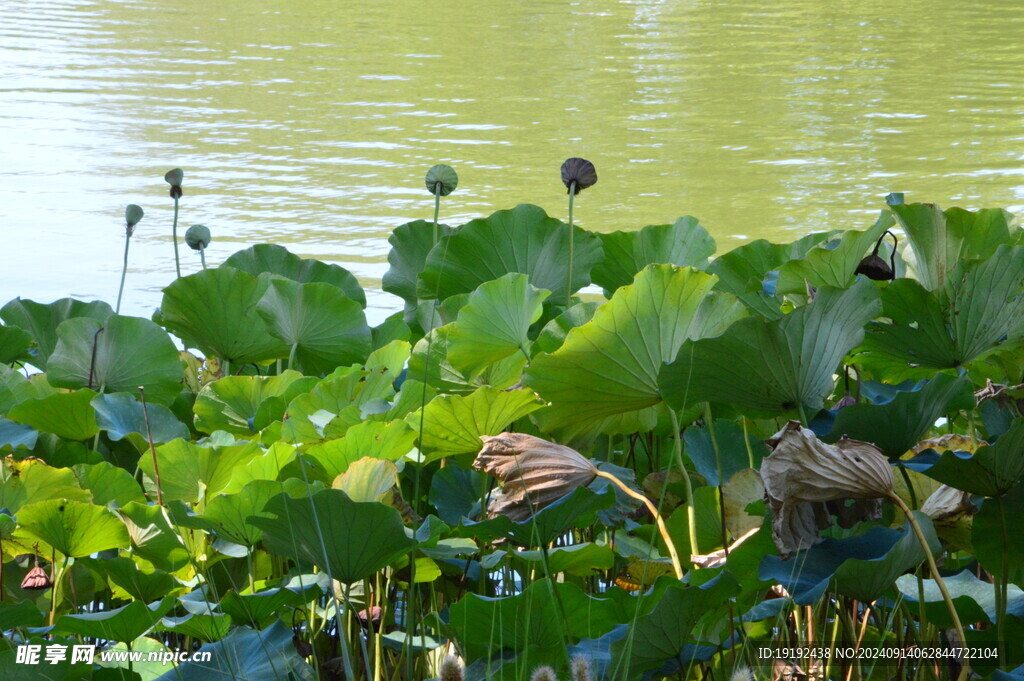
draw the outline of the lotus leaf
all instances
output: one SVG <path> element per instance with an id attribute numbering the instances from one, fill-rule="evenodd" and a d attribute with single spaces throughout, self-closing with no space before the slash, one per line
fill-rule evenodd
<path id="1" fill-rule="evenodd" d="M 418 220 L 400 226 L 394 229 L 388 239 L 391 249 L 388 255 L 389 270 L 382 277 L 382 289 L 404 299 L 408 305 L 414 305 L 418 302 L 417 287 L 417 277 L 424 268 L 428 254 L 434 245 L 434 224 L 423 220 Z M 438 234 L 443 237 L 455 232 L 452 228 L 446 225 L 438 225 Z"/>
<path id="2" fill-rule="evenodd" d="M 837 244 L 818 244 L 801 258 L 788 261 L 780 267 L 778 281 L 776 285 L 776 294 L 806 293 L 808 285 L 817 288 L 825 287 L 846 288 L 852 283 L 858 265 L 865 254 L 894 223 L 892 216 L 888 211 L 883 211 L 874 225 L 865 231 L 850 230 L 843 233 Z"/>
<path id="3" fill-rule="evenodd" d="M 61 323 L 68 319 L 81 317 L 93 319 L 101 323 L 114 313 L 108 303 L 101 301 L 86 302 L 67 298 L 48 304 L 17 298 L 4 305 L 0 312 L 0 316 L 6 324 L 25 330 L 34 340 L 35 346 L 30 352 L 32 356 L 31 362 L 42 369 L 46 369 L 47 361 L 58 343 L 57 330 Z"/>
<path id="4" fill-rule="evenodd" d="M 159 404 L 148 404 L 146 408 L 129 393 L 101 394 L 91 400 L 100 430 L 106 431 L 110 440 L 117 441 L 133 435 L 138 437 L 132 438 L 140 450 L 147 449 L 147 441 L 150 437 L 154 443 L 164 443 L 178 438 L 186 440 L 190 437 L 186 426 L 180 422 L 168 408 Z"/>
<path id="5" fill-rule="evenodd" d="M 284 247 L 274 244 L 258 244 L 247 249 L 237 252 L 228 258 L 221 266 L 233 268 L 257 277 L 265 273 L 282 277 L 300 284 L 311 283 L 324 283 L 342 291 L 346 297 L 356 302 L 362 307 L 366 306 L 365 294 L 356 277 L 344 268 L 334 264 L 328 264 L 312 258 L 303 258 L 290 252 Z"/>
<path id="6" fill-rule="evenodd" d="M 10 420 L 28 425 L 37 430 L 54 434 L 67 440 L 84 440 L 95 436 L 99 430 L 95 412 L 90 402 L 96 397 L 96 393 L 86 388 L 67 393 L 55 393 L 43 398 L 28 399 L 12 407 L 8 414 Z"/>
<path id="7" fill-rule="evenodd" d="M 104 507 L 67 499 L 51 499 L 23 506 L 18 512 L 19 526 L 68 557 L 82 557 L 111 548 L 128 548 L 129 537 L 124 525 L 118 517 Z"/>
<path id="8" fill-rule="evenodd" d="M 289 370 L 277 376 L 262 377 L 246 376 L 225 377 L 204 387 L 197 396 L 194 408 L 196 416 L 196 428 L 201 431 L 211 433 L 218 430 L 244 435 L 249 435 L 263 429 L 273 421 L 281 418 L 284 414 L 288 403 L 297 396 L 312 389 L 316 382 L 315 378 L 303 376 L 297 372 Z"/>

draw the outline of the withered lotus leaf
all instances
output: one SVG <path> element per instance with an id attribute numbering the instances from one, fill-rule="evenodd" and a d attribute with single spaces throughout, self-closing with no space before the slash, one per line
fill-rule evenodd
<path id="1" fill-rule="evenodd" d="M 52 583 L 49 577 L 45 571 L 37 565 L 28 572 L 21 583 L 21 588 L 27 590 L 44 590 L 49 588 Z"/>
<path id="2" fill-rule="evenodd" d="M 773 538 L 783 554 L 809 547 L 818 541 L 817 530 L 828 522 L 828 516 L 821 503 L 835 500 L 889 498 L 894 495 L 892 469 L 883 453 L 870 443 L 844 438 L 833 446 L 820 441 L 810 429 L 804 428 L 796 421 L 790 421 L 784 428 L 767 441 L 771 454 L 762 462 L 761 475 L 767 499 L 773 510 Z"/>
<path id="3" fill-rule="evenodd" d="M 525 520 L 538 510 L 560 499 L 577 488 L 591 483 L 597 475 L 597 469 L 592 462 L 574 450 L 527 434 L 504 432 L 496 436 L 480 436 L 484 444 L 472 466 L 497 478 L 503 490 L 491 499 L 488 509 L 488 517 L 503 515 L 515 521 Z"/>
<path id="4" fill-rule="evenodd" d="M 921 507 L 920 511 L 937 522 L 954 522 L 966 515 L 971 515 L 977 510 L 971 500 L 971 494 L 943 484 L 925 500 Z"/>

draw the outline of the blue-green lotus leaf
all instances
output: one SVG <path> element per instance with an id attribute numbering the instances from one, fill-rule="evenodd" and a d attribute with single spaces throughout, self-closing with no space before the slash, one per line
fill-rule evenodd
<path id="1" fill-rule="evenodd" d="M 114 312 L 110 305 L 102 301 L 87 302 L 66 298 L 47 304 L 16 298 L 0 308 L 0 316 L 6 324 L 20 328 L 29 333 L 36 343 L 30 351 L 32 364 L 42 369 L 46 369 L 46 364 L 57 343 L 57 328 L 67 319 L 78 317 L 86 317 L 102 322 Z"/>
<path id="2" fill-rule="evenodd" d="M 51 433 L 68 440 L 85 440 L 96 435 L 99 429 L 91 401 L 96 397 L 96 393 L 86 388 L 72 392 L 52 394 L 42 398 L 28 399 L 14 406 L 8 414 L 10 420 L 30 426 L 39 431 Z"/>
<path id="3" fill-rule="evenodd" d="M 415 305 L 418 299 L 417 292 L 417 280 L 426 263 L 427 255 L 434 246 L 433 223 L 421 219 L 400 226 L 393 230 L 388 239 L 391 248 L 388 255 L 389 268 L 382 277 L 382 289 L 404 299 L 408 305 Z M 438 224 L 438 237 L 447 236 L 455 230 L 447 225 Z"/>
<path id="4" fill-rule="evenodd" d="M 164 443 L 179 438 L 187 440 L 190 436 L 187 427 L 176 418 L 169 408 L 159 404 L 147 404 L 146 409 L 132 394 L 122 393 L 98 395 L 91 400 L 100 430 L 106 431 L 110 440 L 117 441 L 123 439 L 133 434 L 138 436 L 137 441 L 146 443 L 150 439 L 155 443 Z"/>
<path id="5" fill-rule="evenodd" d="M 334 264 L 328 264 L 312 258 L 304 258 L 290 252 L 284 247 L 274 244 L 258 244 L 230 256 L 221 266 L 236 269 L 257 277 L 265 273 L 282 277 L 300 283 L 325 283 L 340 289 L 347 297 L 356 302 L 363 308 L 366 304 L 365 293 L 355 277 L 346 269 Z"/>
<path id="6" fill-rule="evenodd" d="M 174 605 L 175 600 L 172 596 L 148 605 L 140 601 L 135 601 L 125 606 L 106 611 L 77 614 L 64 614 L 55 623 L 53 629 L 55 633 L 77 634 L 94 638 L 124 642 L 131 642 L 151 629 Z"/>
<path id="7" fill-rule="evenodd" d="M 1003 495 L 1020 483 L 1024 472 L 1024 419 L 1016 419 L 1010 429 L 998 439 L 994 445 L 979 447 L 974 454 L 960 451 L 947 451 L 938 456 L 927 451 L 907 461 L 907 466 L 940 482 L 969 493 L 994 497 Z"/>

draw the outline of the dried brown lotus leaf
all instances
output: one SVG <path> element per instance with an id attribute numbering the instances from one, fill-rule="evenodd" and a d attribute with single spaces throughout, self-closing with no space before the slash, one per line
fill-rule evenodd
<path id="1" fill-rule="evenodd" d="M 952 433 L 933 438 L 929 438 L 921 441 L 914 446 L 911 451 L 916 454 L 928 449 L 933 449 L 939 452 L 950 450 L 967 451 L 965 452 L 973 453 L 981 446 L 987 445 L 987 442 L 970 437 L 966 435 Z"/>
<path id="2" fill-rule="evenodd" d="M 921 507 L 921 511 L 937 522 L 953 523 L 966 515 L 971 515 L 977 510 L 971 500 L 971 494 L 943 484 L 925 500 Z"/>
<path id="3" fill-rule="evenodd" d="M 721 494 L 726 526 L 732 536 L 737 537 L 742 535 L 751 529 L 762 527 L 763 517 L 747 513 L 746 507 L 750 504 L 764 498 L 764 488 L 758 471 L 751 469 L 743 469 L 732 475 L 726 483 L 721 486 Z"/>
<path id="4" fill-rule="evenodd" d="M 573 449 L 526 434 L 505 432 L 495 436 L 480 436 L 484 444 L 472 467 L 496 477 L 503 490 L 493 497 L 488 506 L 488 518 L 503 515 L 514 521 L 523 521 L 537 511 L 560 499 L 579 487 L 588 485 L 596 478 L 597 470 L 593 463 Z"/>
<path id="5" fill-rule="evenodd" d="M 893 473 L 886 457 L 873 444 L 844 438 L 833 446 L 820 441 L 812 431 L 802 427 L 797 421 L 791 421 L 767 442 L 772 453 L 762 461 L 761 475 L 766 497 L 774 512 L 773 538 L 783 554 L 809 547 L 818 541 L 817 531 L 828 524 L 828 514 L 820 503 L 835 500 L 889 498 L 893 496 Z"/>

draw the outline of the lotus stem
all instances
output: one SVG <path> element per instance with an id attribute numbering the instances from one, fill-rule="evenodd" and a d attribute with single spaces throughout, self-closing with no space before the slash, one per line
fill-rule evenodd
<path id="1" fill-rule="evenodd" d="M 921 528 L 912 512 L 902 499 L 894 491 L 890 497 L 901 509 L 905 514 L 909 523 L 913 529 L 920 545 L 925 553 L 929 568 L 934 579 L 941 592 L 959 639 L 959 644 L 962 649 L 966 646 L 966 637 L 957 611 L 947 588 L 939 572 L 935 559 Z M 965 681 L 969 674 L 969 664 L 966 658 L 960 657 L 962 665 L 958 681 Z"/>
<path id="2" fill-rule="evenodd" d="M 117 300 L 115 308 L 115 314 L 119 314 L 128 265 L 128 258 L 131 233 L 126 231 L 124 254 L 122 273 L 119 287 Z"/>
<path id="3" fill-rule="evenodd" d="M 174 210 L 172 230 L 172 237 L 174 249 L 176 272 L 177 278 L 181 277 L 179 250 L 177 238 L 177 228 L 179 208 L 179 198 L 174 196 Z"/>
<path id="4" fill-rule="evenodd" d="M 297 350 L 297 343 L 293 343 L 289 354 L 288 365 L 288 370 L 293 370 L 295 365 Z"/>
<path id="5" fill-rule="evenodd" d="M 441 182 L 436 182 L 434 189 L 434 199 L 433 232 L 432 245 L 436 245 L 439 239 L 439 212 L 441 191 L 443 186 Z"/>
<path id="6" fill-rule="evenodd" d="M 573 208 L 574 204 L 574 198 L 576 191 L 576 182 L 572 181 L 569 188 L 568 199 L 568 221 L 569 239 L 566 293 L 566 308 L 571 307 L 572 291 L 572 281 L 574 254 Z"/>
<path id="7" fill-rule="evenodd" d="M 154 481 L 156 486 L 158 505 L 164 507 L 157 456 L 151 432 L 150 423 L 144 389 L 144 386 L 138 386 L 138 390 L 140 395 L 146 429 L 146 434 L 150 449 L 154 468 Z"/>
<path id="8" fill-rule="evenodd" d="M 1001 497 L 995 497 L 996 506 L 999 512 L 1000 526 L 1003 541 L 1001 547 L 1001 573 L 996 581 L 996 622 L 998 646 L 999 664 L 1007 664 L 1005 646 L 1006 642 L 1005 625 L 1008 605 L 1009 563 L 1008 548 L 1010 540 L 1007 531 L 1005 508 Z"/>
<path id="9" fill-rule="evenodd" d="M 673 429 L 674 439 L 673 449 L 675 458 L 683 478 L 686 497 L 689 540 L 691 545 L 691 554 L 699 554 L 696 529 L 696 519 L 692 483 L 683 461 L 681 442 L 679 437 L 680 429 L 677 416 L 673 408 L 668 408 Z"/>
<path id="10" fill-rule="evenodd" d="M 684 574 L 677 550 L 659 511 L 647 497 L 634 491 L 612 474 L 598 470 L 597 476 L 609 480 L 630 497 L 643 503 L 654 518 L 660 533 L 667 546 L 675 573 L 678 579 L 682 579 Z"/>
<path id="11" fill-rule="evenodd" d="M 205 258 L 205 246 L 201 246 L 199 250 L 203 271 L 207 269 L 207 266 Z"/>

